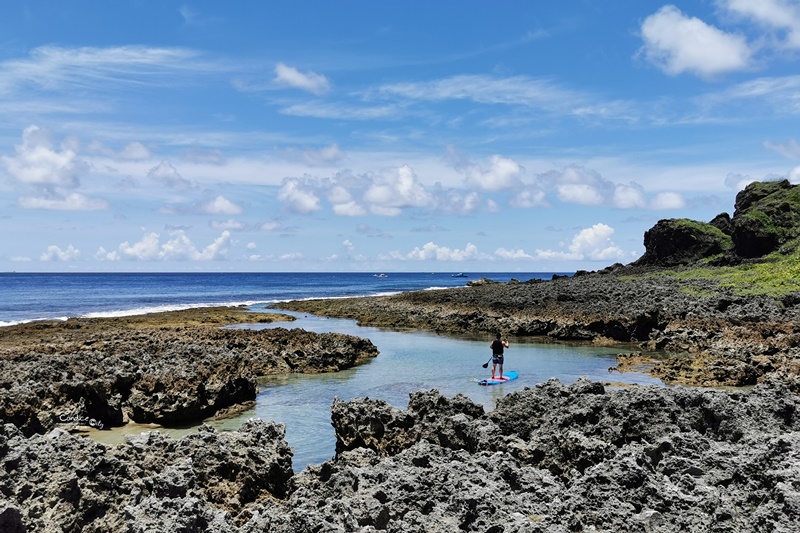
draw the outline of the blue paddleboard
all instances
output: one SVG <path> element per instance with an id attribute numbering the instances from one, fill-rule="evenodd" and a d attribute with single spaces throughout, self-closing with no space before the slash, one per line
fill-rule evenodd
<path id="1" fill-rule="evenodd" d="M 508 382 L 517 379 L 518 375 L 517 371 L 509 371 L 504 373 L 502 379 L 496 378 L 489 378 L 478 381 L 479 385 L 486 386 L 496 385 Z"/>

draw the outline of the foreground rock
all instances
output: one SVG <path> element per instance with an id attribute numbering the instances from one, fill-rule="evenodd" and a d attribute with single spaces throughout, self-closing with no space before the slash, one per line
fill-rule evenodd
<path id="1" fill-rule="evenodd" d="M 176 441 L 156 434 L 144 434 L 113 449 L 60 431 L 27 438 L 9 424 L 0 431 L 0 523 L 3 531 L 105 531 L 326 532 L 425 531 L 433 532 L 704 531 L 731 532 L 794 531 L 800 518 L 800 398 L 778 385 L 760 385 L 748 393 L 645 387 L 611 391 L 583 379 L 568 387 L 555 380 L 505 396 L 491 413 L 462 396 L 446 398 L 434 391 L 413 393 L 407 411 L 394 408 L 379 400 L 334 401 L 331 414 L 337 438 L 337 457 L 292 476 L 291 453 L 284 443 L 282 427 L 250 420 L 238 432 L 218 433 L 207 427 L 197 435 Z"/>
<path id="2" fill-rule="evenodd" d="M 311 373 L 336 371 L 359 364 L 378 354 L 370 341 L 342 334 L 317 334 L 301 330 L 273 329 L 219 329 L 224 323 L 274 320 L 268 315 L 215 308 L 115 319 L 74 319 L 64 322 L 44 322 L 0 328 L 0 419 L 16 424 L 26 434 L 47 432 L 57 425 L 106 427 L 120 425 L 130 421 L 168 425 L 199 421 L 220 411 L 255 400 L 257 376 L 296 372 Z"/>

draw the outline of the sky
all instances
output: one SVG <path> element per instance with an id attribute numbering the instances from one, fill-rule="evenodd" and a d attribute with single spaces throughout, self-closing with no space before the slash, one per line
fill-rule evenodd
<path id="1" fill-rule="evenodd" d="M 505 1 L 309 1 L 3 0 L 0 13 L 0 272 L 243 272 L 332 271 L 379 272 L 569 272 L 632 262 L 644 252 L 643 234 L 662 218 L 709 220 L 721 212 L 733 213 L 736 193 L 753 180 L 800 179 L 800 0 L 702 0 L 667 2 L 645 0 Z"/>

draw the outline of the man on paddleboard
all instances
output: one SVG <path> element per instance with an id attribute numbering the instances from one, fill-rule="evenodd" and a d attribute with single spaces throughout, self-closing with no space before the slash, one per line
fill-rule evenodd
<path id="1" fill-rule="evenodd" d="M 498 379 L 502 379 L 503 374 L 504 352 L 504 348 L 508 348 L 509 344 L 507 340 L 502 339 L 501 334 L 499 331 L 496 335 L 496 339 L 490 344 L 492 351 L 492 379 L 495 379 L 495 369 L 499 364 L 499 374 Z"/>

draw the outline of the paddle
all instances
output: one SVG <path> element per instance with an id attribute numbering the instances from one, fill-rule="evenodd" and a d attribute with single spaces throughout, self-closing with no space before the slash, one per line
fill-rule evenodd
<path id="1" fill-rule="evenodd" d="M 487 362 L 482 365 L 483 368 L 488 368 L 489 362 L 493 361 L 491 357 Z"/>

